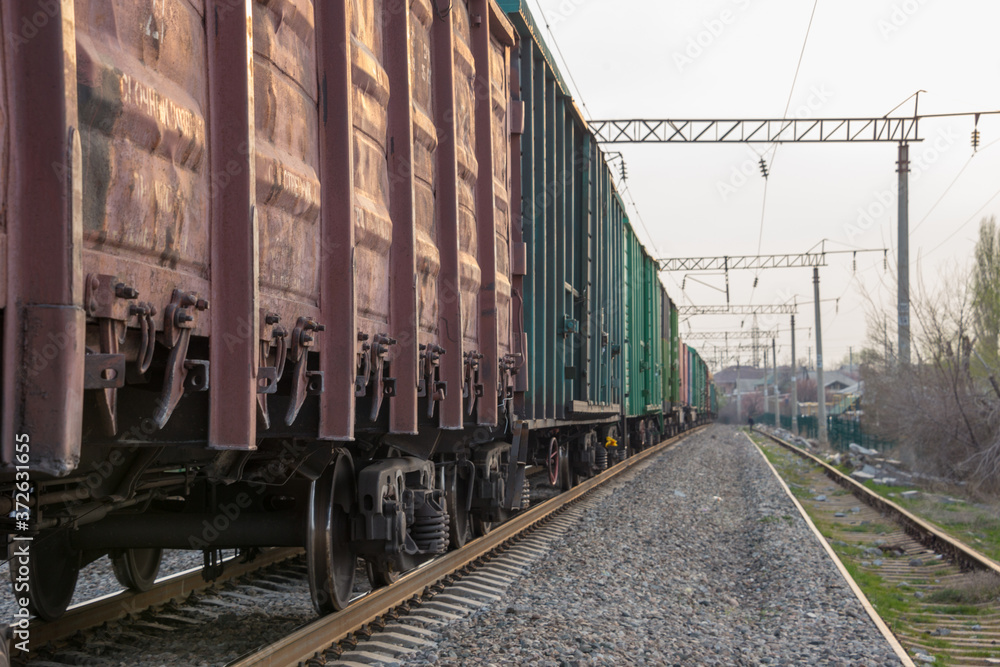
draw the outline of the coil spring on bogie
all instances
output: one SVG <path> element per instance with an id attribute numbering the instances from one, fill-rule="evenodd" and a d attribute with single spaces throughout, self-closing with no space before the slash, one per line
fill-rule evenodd
<path id="1" fill-rule="evenodd" d="M 424 504 L 415 510 L 414 519 L 409 531 L 412 538 L 422 553 L 443 553 L 447 551 L 449 540 L 450 517 L 447 512 L 437 500 L 428 495 Z"/>
<path id="2" fill-rule="evenodd" d="M 528 509 L 530 506 L 530 493 L 531 485 L 528 479 L 526 478 L 523 485 L 522 490 L 522 494 L 521 503 L 520 507 L 522 511 Z"/>
<path id="3" fill-rule="evenodd" d="M 608 451 L 607 447 L 601 444 L 598 444 L 595 449 L 595 466 L 599 472 L 607 469 L 608 465 Z"/>

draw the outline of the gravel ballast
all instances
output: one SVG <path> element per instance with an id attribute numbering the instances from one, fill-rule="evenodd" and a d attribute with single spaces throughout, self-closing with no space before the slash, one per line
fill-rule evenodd
<path id="1" fill-rule="evenodd" d="M 649 462 L 585 512 L 576 530 L 569 532 L 563 545 L 541 560 L 495 604 L 438 631 L 443 636 L 437 647 L 408 655 L 403 664 L 412 665 L 620 665 L 624 664 L 711 665 L 900 665 L 900 661 L 875 626 L 759 454 L 744 435 L 732 427 L 712 426 Z"/>

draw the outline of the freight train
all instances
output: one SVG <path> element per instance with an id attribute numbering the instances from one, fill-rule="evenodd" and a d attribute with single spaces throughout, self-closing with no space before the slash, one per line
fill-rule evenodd
<path id="1" fill-rule="evenodd" d="M 636 450 L 713 417 L 714 394 L 706 364 L 679 338 L 677 311 L 658 278 L 658 264 L 638 240 L 605 160 L 526 6 L 518 0 L 142 0 L 13 0 L 2 4 L 0 84 L 0 308 L 2 339 L 0 515 L 13 572 L 28 573 L 30 610 L 45 620 L 66 610 L 81 566 L 108 555 L 122 584 L 141 590 L 154 582 L 163 548 L 202 550 L 209 577 L 224 550 L 238 549 L 248 558 L 265 546 L 304 546 L 313 601 L 320 614 L 348 605 L 360 557 L 374 586 L 474 537 L 521 508 L 526 464 L 547 465 L 552 483 L 569 486 Z M 15 537 L 33 537 L 29 557 L 13 547 Z"/>

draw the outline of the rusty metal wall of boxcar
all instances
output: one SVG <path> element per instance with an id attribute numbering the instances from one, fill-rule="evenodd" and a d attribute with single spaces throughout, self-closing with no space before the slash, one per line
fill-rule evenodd
<path id="1" fill-rule="evenodd" d="M 510 122 L 508 116 L 511 97 L 511 89 L 509 77 L 510 65 L 510 50 L 491 34 L 490 45 L 490 70 L 491 92 L 489 100 L 492 112 L 493 158 L 492 168 L 495 212 L 496 302 L 496 323 L 498 334 L 498 353 L 501 357 L 513 351 L 512 332 L 512 300 L 510 183 Z"/>
<path id="2" fill-rule="evenodd" d="M 382 31 L 382 2 L 378 0 L 358 0 L 350 3 L 351 27 L 352 100 L 354 123 L 353 143 L 354 153 L 355 294 L 359 316 L 358 327 L 363 332 L 388 332 L 389 312 L 389 254 L 392 238 L 392 223 L 389 213 L 389 187 L 386 157 L 388 153 L 387 139 L 388 107 L 390 92 L 385 66 L 385 44 Z"/>
<path id="3" fill-rule="evenodd" d="M 142 299 L 162 307 L 169 302 L 174 287 L 205 294 L 209 293 L 211 244 L 209 217 L 208 111 L 209 105 L 204 5 L 181 0 L 137 4 L 132 0 L 75 0 L 80 131 L 83 165 L 84 273 L 114 274 L 136 287 Z M 199 318 L 196 334 L 209 334 L 209 318 Z"/>
<path id="4" fill-rule="evenodd" d="M 276 313 L 287 328 L 303 316 L 319 318 L 320 270 L 323 248 L 315 241 L 320 235 L 320 204 L 317 70 L 313 3 L 309 0 L 255 0 L 253 7 L 253 56 L 255 137 L 256 211 L 260 233 L 260 308 L 267 313 Z M 321 350 L 321 336 L 315 349 Z"/>
<path id="5" fill-rule="evenodd" d="M 479 259 L 476 188 L 480 168 L 476 152 L 476 92 L 474 85 L 476 72 L 473 52 L 471 19 L 466 2 L 452 3 L 451 15 L 454 28 L 454 44 L 455 74 L 453 83 L 455 92 L 456 153 L 458 160 L 458 176 L 459 292 L 462 316 L 461 328 L 463 349 L 479 351 L 479 317 L 478 298 L 482 275 Z M 490 169 L 488 164 L 481 167 L 485 170 Z"/>
<path id="6" fill-rule="evenodd" d="M 438 224 L 435 194 L 437 186 L 437 172 L 435 156 L 438 140 L 433 89 L 434 70 L 431 63 L 433 15 L 429 0 L 417 0 L 411 4 L 410 47 L 411 81 L 412 79 L 414 205 L 419 335 L 420 344 L 441 344 L 438 334 L 439 302 L 438 278 L 441 268 L 441 257 L 437 245 Z"/>
<path id="7" fill-rule="evenodd" d="M 3 461 L 9 461 L 13 422 L 40 424 L 57 408 L 71 416 L 51 434 L 52 471 L 65 471 L 79 459 L 80 411 L 90 415 L 96 398 L 113 423 L 118 394 L 135 397 L 128 382 L 95 390 L 90 351 L 136 363 L 135 335 L 141 323 L 129 311 L 94 301 L 91 291 L 115 288 L 110 276 L 132 288 L 156 311 L 157 359 L 167 364 L 163 388 L 147 386 L 162 421 L 194 404 L 170 396 L 171 369 L 187 374 L 186 358 L 211 366 L 209 392 L 187 418 L 187 436 L 221 448 L 251 449 L 267 434 L 350 440 L 358 427 L 385 429 L 372 418 L 391 406 L 390 431 L 417 432 L 418 344 L 447 343 L 448 409 L 435 413 L 444 427 L 461 428 L 476 394 L 467 382 L 487 384 L 477 421 L 495 424 L 497 365 L 511 346 L 509 172 L 509 54 L 514 32 L 493 0 L 458 2 L 443 15 L 429 2 L 260 0 L 61 0 L 15 62 L 6 48 L 0 62 L 0 179 L 13 212 L 25 209 L 28 196 L 11 196 L 8 118 L 21 124 L 22 143 L 34 132 L 56 139 L 34 152 L 19 144 L 25 177 L 42 189 L 31 197 L 53 200 L 44 225 L 62 267 L 28 290 L 43 248 L 23 221 L 10 252 L 7 217 L 0 217 L 0 305 L 25 298 L 50 310 L 5 310 Z M 66 344 L 38 378 L 25 380 L 22 367 L 44 342 L 49 328 L 66 329 Z M 258 390 L 277 364 L 282 339 L 305 347 L 299 364 L 290 356 L 281 395 L 269 399 Z M 360 411 L 354 413 L 359 354 L 379 363 Z M 178 326 L 167 312 L 178 291 L 195 294 Z M 65 397 L 60 404 L 28 406 L 35 386 Z M 4 7 L 3 21 L 19 23 L 42 4 Z M 483 354 L 478 375 L 463 371 L 464 352 Z M 65 85 L 35 90 L 25 82 L 43 74 Z M 18 108 L 10 112 L 6 92 L 14 85 Z M 191 348 L 176 343 L 180 329 L 190 334 Z M 132 426 L 151 416 L 133 411 L 127 418 Z M 296 390 L 308 410 L 292 409 Z M 88 282 L 84 298 L 83 276 L 108 276 Z M 16 282 L 7 281 L 16 256 Z M 30 323 L 32 341 L 19 338 Z"/>

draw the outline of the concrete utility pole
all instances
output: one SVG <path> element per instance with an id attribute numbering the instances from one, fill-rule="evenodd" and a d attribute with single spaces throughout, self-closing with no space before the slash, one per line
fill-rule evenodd
<path id="1" fill-rule="evenodd" d="M 791 388 L 791 429 L 794 434 L 798 435 L 798 406 L 797 383 L 797 367 L 795 337 L 795 316 L 791 315 L 791 343 L 792 367 Z"/>
<path id="2" fill-rule="evenodd" d="M 775 422 L 775 427 L 780 429 L 780 392 L 778 384 L 778 368 L 776 352 L 776 339 L 772 337 L 772 356 L 774 371 L 774 384 Z"/>
<path id="3" fill-rule="evenodd" d="M 898 351 L 900 363 L 904 365 L 910 365 L 910 328 L 909 313 L 910 309 L 909 292 L 908 235 L 908 175 L 909 171 L 908 144 L 902 141 L 899 146 L 898 175 L 898 329 Z"/>
<path id="4" fill-rule="evenodd" d="M 736 381 L 737 416 L 737 424 L 743 424 L 742 415 L 741 394 L 740 389 L 740 362 L 738 358 L 737 362 Z"/>
<path id="5" fill-rule="evenodd" d="M 768 365 L 768 353 L 765 345 L 763 348 L 763 367 L 764 371 L 763 386 L 763 412 L 767 413 L 769 408 L 768 403 L 769 398 L 768 393 L 767 371 Z"/>
<path id="6" fill-rule="evenodd" d="M 827 443 L 826 407 L 823 368 L 821 315 L 820 282 L 818 268 L 814 268 L 813 275 L 815 308 L 816 330 L 816 382 L 818 410 L 817 414 L 818 426 L 818 438 L 821 443 Z"/>

